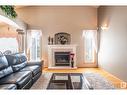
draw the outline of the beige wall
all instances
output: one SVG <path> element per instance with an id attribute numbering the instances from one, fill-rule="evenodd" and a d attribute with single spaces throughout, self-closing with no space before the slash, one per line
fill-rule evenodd
<path id="1" fill-rule="evenodd" d="M 100 7 L 98 11 L 98 23 L 100 27 L 106 24 L 108 25 L 108 29 L 106 30 L 102 30 L 100 31 L 101 33 L 100 52 L 99 53 L 99 66 L 109 72 L 121 79 L 127 82 L 127 7 Z"/>
<path id="2" fill-rule="evenodd" d="M 77 50 L 77 62 L 79 67 L 84 66 L 86 65 L 83 62 L 83 44 L 82 31 L 85 29 L 96 29 L 97 27 L 97 8 L 93 7 L 69 7 L 65 6 L 67 7 L 26 7 L 19 9 L 17 9 L 17 11 L 19 18 L 23 19 L 27 24 L 28 22 L 28 28 L 31 29 L 41 29 L 42 31 L 43 36 L 42 37 L 43 41 L 42 42 L 42 55 L 45 62 L 45 66 L 47 66 L 48 60 L 47 56 L 47 52 L 48 36 L 49 36 L 53 37 L 55 33 L 62 32 L 66 32 L 71 34 L 71 44 L 76 44 L 78 45 Z"/>
<path id="3" fill-rule="evenodd" d="M 0 26 L 0 38 L 3 37 L 13 37 L 17 38 L 18 34 L 16 31 L 16 29 L 8 25 L 2 25 L 4 26 Z"/>

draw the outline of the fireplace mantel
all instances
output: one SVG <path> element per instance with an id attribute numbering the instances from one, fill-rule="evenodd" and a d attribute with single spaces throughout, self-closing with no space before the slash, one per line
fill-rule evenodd
<path id="1" fill-rule="evenodd" d="M 77 45 L 48 45 L 48 68 L 51 69 L 75 69 L 77 68 L 76 64 L 77 66 L 76 61 L 76 49 Z M 54 58 L 54 52 L 70 52 L 75 54 L 74 59 L 74 67 L 73 68 L 70 66 L 57 66 L 53 65 L 55 64 L 55 58 L 54 60 L 55 56 Z"/>

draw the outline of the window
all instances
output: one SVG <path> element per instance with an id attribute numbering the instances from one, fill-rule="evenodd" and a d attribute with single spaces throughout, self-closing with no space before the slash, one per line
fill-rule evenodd
<path id="1" fill-rule="evenodd" d="M 35 30 L 31 32 L 31 41 L 30 54 L 30 60 L 35 60 L 33 61 L 37 60 L 40 60 L 41 58 L 41 32 L 36 30 L 35 32 Z"/>
<path id="2" fill-rule="evenodd" d="M 95 63 L 96 53 L 96 38 L 97 34 L 96 36 L 97 31 L 95 30 L 85 30 L 83 31 L 84 41 L 84 56 L 85 54 L 84 58 L 85 56 L 84 60 L 85 58 L 85 63 Z"/>
<path id="3" fill-rule="evenodd" d="M 18 43 L 18 42 L 16 38 L 6 38 L 2 37 L 4 38 L 0 38 L 0 51 L 3 52 L 7 50 L 11 50 L 12 52 L 13 53 L 18 52 L 18 46 L 19 48 Z"/>

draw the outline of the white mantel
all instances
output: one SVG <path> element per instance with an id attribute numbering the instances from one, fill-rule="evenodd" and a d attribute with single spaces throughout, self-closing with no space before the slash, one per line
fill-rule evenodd
<path id="1" fill-rule="evenodd" d="M 76 61 L 76 49 L 77 45 L 48 45 L 48 68 L 51 69 L 75 69 L 77 68 L 76 64 L 77 66 Z M 54 53 L 55 52 L 71 52 L 75 54 L 74 59 L 74 67 L 73 68 L 70 66 L 55 66 Z"/>

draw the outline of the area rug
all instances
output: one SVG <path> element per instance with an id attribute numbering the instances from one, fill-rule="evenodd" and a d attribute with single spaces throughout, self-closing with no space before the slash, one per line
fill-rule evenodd
<path id="1" fill-rule="evenodd" d="M 93 89 L 102 89 L 106 90 L 107 89 L 116 89 L 113 84 L 106 79 L 104 77 L 97 73 L 89 73 L 87 72 L 83 74 Z"/>
<path id="2" fill-rule="evenodd" d="M 36 90 L 39 89 L 37 90 L 43 89 L 44 91 L 47 87 L 51 77 L 52 73 L 43 73 L 40 77 L 33 85 L 31 88 L 31 90 Z"/>
<path id="3" fill-rule="evenodd" d="M 84 73 L 83 74 L 88 81 L 90 85 L 91 85 L 93 89 L 104 89 L 102 90 L 109 89 L 116 89 L 111 82 L 110 82 L 99 74 L 95 73 L 86 73 L 88 72 Z M 43 73 L 41 76 L 34 84 L 31 88 L 31 90 L 38 90 L 43 89 L 44 91 L 47 87 L 49 82 L 52 75 L 52 73 Z"/>

